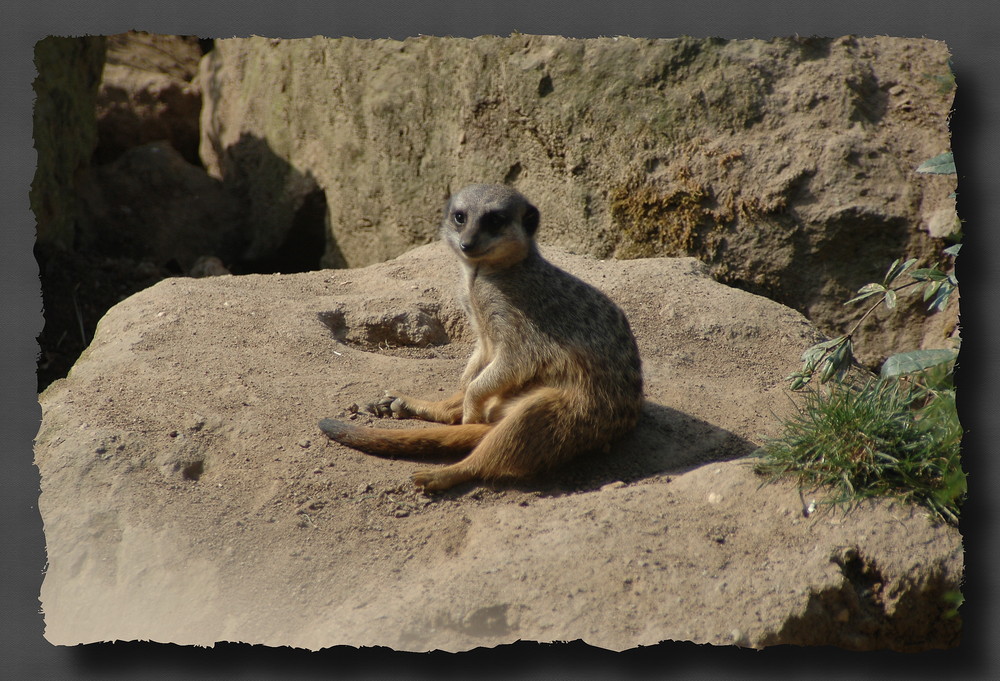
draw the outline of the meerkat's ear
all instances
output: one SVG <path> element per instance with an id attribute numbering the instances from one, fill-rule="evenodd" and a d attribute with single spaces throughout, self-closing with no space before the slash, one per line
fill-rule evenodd
<path id="1" fill-rule="evenodd" d="M 530 204 L 527 204 L 521 220 L 523 227 L 528 235 L 533 237 L 538 228 L 540 220 L 540 214 L 537 208 Z"/>

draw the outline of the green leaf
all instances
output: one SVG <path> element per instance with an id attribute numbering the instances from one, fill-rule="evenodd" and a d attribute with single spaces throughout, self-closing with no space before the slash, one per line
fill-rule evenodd
<path id="1" fill-rule="evenodd" d="M 953 349 L 932 349 L 930 350 L 920 350 L 902 353 L 891 356 L 882 364 L 880 375 L 885 378 L 894 377 L 914 373 L 955 360 L 959 353 Z"/>
<path id="2" fill-rule="evenodd" d="M 961 243 L 956 243 L 943 250 L 944 253 L 954 257 L 958 255 L 962 245 Z"/>
<path id="3" fill-rule="evenodd" d="M 911 271 L 910 276 L 919 281 L 943 281 L 947 279 L 947 274 L 935 268 L 922 268 Z"/>
<path id="4" fill-rule="evenodd" d="M 853 345 L 851 339 L 847 337 L 841 337 L 837 339 L 841 343 L 823 360 L 820 371 L 820 382 L 825 383 L 836 377 L 839 381 L 849 369 L 853 362 Z"/>
<path id="5" fill-rule="evenodd" d="M 904 262 L 899 259 L 895 260 L 887 271 L 883 284 L 887 287 L 904 272 L 917 262 L 917 258 L 911 258 Z"/>
<path id="6" fill-rule="evenodd" d="M 813 357 L 818 357 L 822 355 L 824 351 L 830 348 L 835 347 L 847 340 L 847 336 L 837 336 L 836 338 L 816 344 L 802 353 L 802 361 L 806 362 Z"/>
<path id="7" fill-rule="evenodd" d="M 882 284 L 874 283 L 870 283 L 858 290 L 858 294 L 853 298 L 843 303 L 846 305 L 865 299 L 873 295 L 886 291 L 886 287 Z"/>
<path id="8" fill-rule="evenodd" d="M 832 358 L 828 358 L 824 363 L 820 377 L 820 382 L 825 383 L 832 379 L 836 371 L 836 365 Z"/>
<path id="9" fill-rule="evenodd" d="M 915 172 L 933 174 L 955 174 L 957 172 L 952 152 L 947 152 L 927 160 L 918 166 Z"/>
<path id="10" fill-rule="evenodd" d="M 853 341 L 848 337 L 845 342 L 834 352 L 833 360 L 837 365 L 837 374 L 840 376 L 844 375 L 850 368 L 854 361 L 853 348 Z"/>
<path id="11" fill-rule="evenodd" d="M 927 284 L 925 288 L 923 296 L 923 300 L 926 301 L 930 299 L 936 295 L 944 283 L 945 282 L 940 281 L 936 281 Z"/>
<path id="12" fill-rule="evenodd" d="M 937 292 L 935 297 L 928 307 L 928 311 L 941 310 L 945 308 L 948 302 L 954 287 L 944 283 Z"/>
<path id="13" fill-rule="evenodd" d="M 896 291 L 892 290 L 887 290 L 885 296 L 885 302 L 886 306 L 890 309 L 894 309 L 896 307 L 897 299 L 897 295 Z"/>

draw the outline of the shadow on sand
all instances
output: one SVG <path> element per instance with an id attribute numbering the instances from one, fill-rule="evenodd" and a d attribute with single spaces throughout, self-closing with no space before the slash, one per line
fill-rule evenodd
<path id="1" fill-rule="evenodd" d="M 725 461 L 747 456 L 757 449 L 756 444 L 727 430 L 675 409 L 647 401 L 643 406 L 639 422 L 631 433 L 614 443 L 609 453 L 597 452 L 584 454 L 559 469 L 536 480 L 533 489 L 549 494 L 557 494 L 592 490 L 617 481 L 631 482 L 665 474 L 681 474 L 711 461 Z"/>

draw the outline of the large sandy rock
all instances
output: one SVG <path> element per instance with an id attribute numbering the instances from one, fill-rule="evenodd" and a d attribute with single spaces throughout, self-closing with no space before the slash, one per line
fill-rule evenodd
<path id="1" fill-rule="evenodd" d="M 377 397 L 387 388 L 434 396 L 454 388 L 472 340 L 455 296 L 456 263 L 441 245 L 431 245 L 370 268 L 300 274 L 167 280 L 122 302 L 103 319 L 92 343 L 68 376 L 41 395 L 44 415 L 36 446 L 49 564 L 41 594 L 48 640 L 59 645 L 123 638 L 205 645 L 229 641 L 308 647 L 379 645 L 408 650 L 460 650 L 521 640 L 577 640 L 617 650 L 671 639 L 755 646 L 792 643 L 912 650 L 956 645 L 961 623 L 945 617 L 944 592 L 958 588 L 962 572 L 961 537 L 956 529 L 932 525 L 918 509 L 878 502 L 851 511 L 803 513 L 812 499 L 787 483 L 762 487 L 746 456 L 777 429 L 776 417 L 792 408 L 782 380 L 817 334 L 800 314 L 766 299 L 716 283 L 698 262 L 689 258 L 602 262 L 543 248 L 559 264 L 609 293 L 629 314 L 643 355 L 648 402 L 637 430 L 604 455 L 589 456 L 537 483 L 461 488 L 431 499 L 414 492 L 408 477 L 421 463 L 372 457 L 333 444 L 318 432 L 316 421 Z"/>
<path id="2" fill-rule="evenodd" d="M 204 163 L 251 207 L 248 257 L 255 258 L 282 243 L 306 197 L 324 194 L 328 208 L 327 266 L 364 265 L 388 259 L 432 239 L 447 192 L 470 182 L 508 182 L 545 205 L 546 243 L 600 257 L 694 255 L 709 264 L 714 277 L 798 308 L 830 335 L 840 334 L 857 312 L 842 305 L 860 285 L 879 279 L 890 262 L 904 253 L 933 260 L 940 254 L 943 233 L 956 224 L 953 177 L 915 175 L 919 163 L 949 149 L 948 116 L 954 92 L 946 45 L 925 39 L 873 38 L 743 40 L 606 38 L 582 40 L 548 36 L 518 35 L 469 39 L 422 37 L 403 41 L 312 38 L 299 40 L 245 39 L 219 40 L 202 62 L 198 80 L 204 93 L 201 152 Z M 957 306 L 924 326 L 906 314 L 866 323 L 855 346 L 869 363 L 889 352 L 942 344 L 955 326 Z"/>

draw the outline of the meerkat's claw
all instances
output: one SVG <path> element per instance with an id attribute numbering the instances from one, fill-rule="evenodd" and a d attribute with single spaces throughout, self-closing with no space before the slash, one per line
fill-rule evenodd
<path id="1" fill-rule="evenodd" d="M 365 408 L 368 412 L 380 418 L 393 417 L 400 418 L 400 414 L 403 410 L 401 405 L 396 405 L 401 401 L 395 395 L 387 394 L 375 402 L 367 404 Z"/>
<path id="2" fill-rule="evenodd" d="M 434 490 L 433 486 L 431 486 L 434 475 L 434 471 L 430 470 L 418 470 L 412 474 L 411 479 L 415 486 L 425 493 Z"/>

